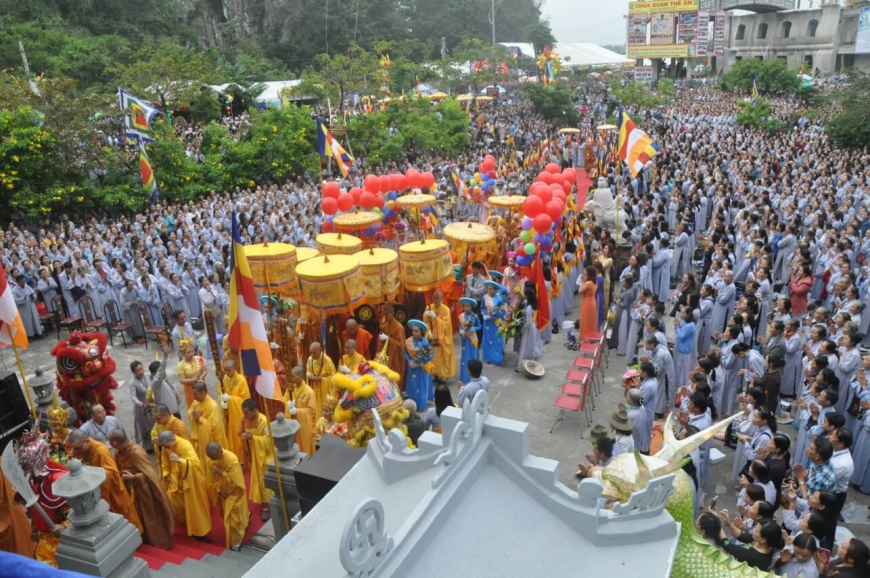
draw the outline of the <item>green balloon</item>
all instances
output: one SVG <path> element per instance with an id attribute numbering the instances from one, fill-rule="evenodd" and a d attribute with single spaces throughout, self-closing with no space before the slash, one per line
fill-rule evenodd
<path id="1" fill-rule="evenodd" d="M 534 255 L 535 251 L 535 245 L 532 243 L 526 243 L 524 247 L 525 254 L 529 256 Z"/>
<path id="2" fill-rule="evenodd" d="M 530 241 L 532 237 L 530 232 L 526 230 L 522 230 L 524 231 L 521 231 L 519 236 L 521 240 L 525 243 L 529 242 Z"/>
<path id="3" fill-rule="evenodd" d="M 471 180 L 470 178 L 469 185 L 472 187 L 476 186 L 477 183 L 476 183 L 475 179 L 472 178 Z"/>

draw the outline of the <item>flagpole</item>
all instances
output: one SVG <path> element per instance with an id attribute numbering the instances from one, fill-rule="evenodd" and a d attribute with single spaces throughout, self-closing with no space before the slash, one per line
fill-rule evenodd
<path id="1" fill-rule="evenodd" d="M 288 533 L 291 529 L 290 524 L 290 520 L 287 507 L 279 464 L 277 458 L 273 434 L 271 424 L 269 417 L 268 404 L 266 396 L 262 396 L 263 405 L 267 419 L 267 425 L 272 456 L 277 482 L 284 520 L 285 526 Z"/>
<path id="2" fill-rule="evenodd" d="M 11 327 L 9 324 L 5 324 L 7 332 L 10 338 L 10 342 L 12 346 L 18 369 L 22 379 L 23 387 L 33 417 L 38 428 L 39 420 L 26 378 L 22 362 L 17 347 L 14 342 L 11 331 Z"/>

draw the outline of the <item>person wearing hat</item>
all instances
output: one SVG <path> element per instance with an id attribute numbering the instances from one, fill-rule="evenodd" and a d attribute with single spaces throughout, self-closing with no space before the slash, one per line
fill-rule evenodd
<path id="1" fill-rule="evenodd" d="M 468 297 L 464 297 L 459 300 L 463 312 L 459 314 L 459 333 L 461 337 L 462 349 L 460 367 L 460 385 L 470 382 L 470 376 L 467 369 L 467 362 L 472 359 L 480 359 L 480 345 L 478 339 L 478 332 L 481 328 L 480 319 L 474 311 L 477 305 L 477 300 Z"/>
<path id="2" fill-rule="evenodd" d="M 618 455 L 624 453 L 633 453 L 635 448 L 633 437 L 634 424 L 629 417 L 625 409 L 619 408 L 608 412 L 606 418 L 614 433 L 614 455 Z"/>
<path id="3" fill-rule="evenodd" d="M 625 409 L 627 416 L 633 425 L 632 430 L 632 436 L 634 443 L 634 448 L 644 455 L 648 455 L 652 436 L 652 412 L 643 406 L 643 396 L 641 390 L 633 388 L 627 391 L 627 396 L 628 404 L 622 405 Z"/>
<path id="4" fill-rule="evenodd" d="M 431 372 L 433 368 L 432 360 L 434 356 L 432 347 L 425 337 L 427 327 L 425 323 L 417 319 L 411 319 L 407 323 L 412 335 L 405 340 L 405 349 L 404 354 L 408 365 L 405 383 L 405 392 L 408 398 L 413 400 L 418 408 L 425 408 L 430 400 L 434 400 L 434 393 Z"/>
<path id="5" fill-rule="evenodd" d="M 614 450 L 614 441 L 608 437 L 607 427 L 597 424 L 584 433 L 582 437 L 593 444 L 592 453 L 586 455 L 588 463 L 578 463 L 578 470 L 574 475 L 581 479 L 589 477 L 593 468 L 600 467 L 605 467 L 612 461 Z"/>
<path id="6" fill-rule="evenodd" d="M 483 361 L 489 364 L 502 365 L 504 356 L 504 341 L 498 333 L 499 323 L 506 315 L 503 298 L 500 294 L 504 287 L 495 281 L 487 280 L 484 284 L 486 288 L 483 304 L 483 342 L 482 349 Z"/>

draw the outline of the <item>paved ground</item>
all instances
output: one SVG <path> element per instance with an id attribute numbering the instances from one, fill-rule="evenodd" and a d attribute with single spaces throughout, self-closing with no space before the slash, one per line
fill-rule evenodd
<path id="1" fill-rule="evenodd" d="M 566 331 L 560 331 L 546 347 L 541 362 L 546 370 L 545 378 L 532 381 L 515 372 L 516 358 L 513 353 L 507 353 L 504 367 L 485 366 L 485 374 L 492 382 L 489 394 L 491 414 L 531 423 L 531 454 L 560 461 L 560 481 L 574 489 L 578 482 L 574 477 L 577 462 L 591 451 L 591 444 L 580 437 L 588 427 L 582 414 L 570 414 L 550 433 L 558 411 L 552 404 L 560 392 L 566 371 L 571 368 L 576 353 L 565 349 Z M 118 367 L 115 377 L 122 384 L 115 396 L 116 414 L 132 433 L 132 406 L 126 386 L 130 361 L 139 360 L 146 364 L 155 358 L 156 348 L 152 345 L 148 351 L 141 345 L 130 345 L 127 350 L 117 341 L 112 353 Z M 604 385 L 601 395 L 596 398 L 593 423 L 606 424 L 605 414 L 622 400 L 621 377 L 627 361 L 611 352 L 609 368 L 604 369 Z M 727 456 L 724 463 L 712 466 L 707 495 L 719 495 L 718 506 L 734 509 L 736 491 L 730 477 L 732 451 L 718 441 L 714 444 Z M 845 526 L 861 539 L 870 540 L 870 520 L 867 515 L 870 497 L 851 490 L 845 515 L 851 522 Z M 39 366 L 51 370 L 54 363 L 48 352 L 55 342 L 53 337 L 35 342 L 23 355 L 25 369 L 30 374 Z M 16 362 L 8 350 L 2 353 L 6 368 L 12 370 Z M 213 396 L 217 387 L 213 371 L 207 378 Z M 174 363 L 169 363 L 170 378 L 176 382 Z M 456 398 L 457 391 L 455 380 L 450 385 Z M 786 432 L 794 436 L 790 426 L 786 426 Z M 461 349 L 456 346 L 457 356 Z"/>

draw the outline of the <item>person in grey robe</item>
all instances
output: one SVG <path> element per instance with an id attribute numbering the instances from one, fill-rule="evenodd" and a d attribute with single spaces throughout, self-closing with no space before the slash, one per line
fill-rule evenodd
<path id="1" fill-rule="evenodd" d="M 518 353 L 517 372 L 522 372 L 522 362 L 528 360 L 535 360 L 540 356 L 543 351 L 543 343 L 541 335 L 537 328 L 535 320 L 535 312 L 537 301 L 534 297 L 534 294 L 527 291 L 524 312 L 524 323 L 522 328 L 521 339 Z"/>
<path id="2" fill-rule="evenodd" d="M 130 398 L 134 407 L 134 430 L 136 442 L 140 444 L 146 451 L 153 451 L 153 444 L 151 438 L 151 431 L 155 423 L 151 411 L 152 407 L 147 402 L 147 394 L 148 386 L 146 382 L 145 369 L 140 361 L 133 361 L 130 366 L 133 376 L 129 382 Z"/>
<path id="3" fill-rule="evenodd" d="M 614 323 L 614 330 L 611 334 L 608 345 L 612 348 L 616 348 L 619 355 L 625 355 L 628 350 L 627 344 L 628 336 L 628 331 L 631 324 L 631 304 L 636 300 L 640 285 L 635 282 L 634 274 L 630 273 L 627 277 L 622 278 L 622 285 L 619 293 Z"/>
<path id="4" fill-rule="evenodd" d="M 60 274 L 59 278 L 67 316 L 80 316 L 78 304 L 79 299 L 75 298 L 73 288 L 76 287 L 75 280 L 76 275 L 71 263 L 68 261 L 64 263 L 64 271 Z"/>
<path id="5" fill-rule="evenodd" d="M 759 311 L 757 331 L 757 335 L 762 336 L 767 334 L 768 313 L 770 313 L 772 305 L 773 293 L 769 277 L 769 271 L 764 267 L 758 267 L 756 275 L 759 286 L 756 295 L 759 305 Z"/>
<path id="6" fill-rule="evenodd" d="M 861 338 L 854 334 L 845 334 L 840 341 L 838 360 L 834 367 L 835 374 L 839 381 L 839 390 L 840 398 L 835 405 L 835 411 L 842 413 L 846 416 L 846 427 L 853 431 L 858 419 L 846 411 L 850 404 L 853 396 L 851 385 L 857 370 L 861 363 L 861 356 L 858 346 Z"/>
<path id="7" fill-rule="evenodd" d="M 194 270 L 193 263 L 189 261 L 184 264 L 184 271 L 181 276 L 182 283 L 188 290 L 186 294 L 186 298 L 188 303 L 188 309 L 192 318 L 198 318 L 201 314 L 201 307 L 199 295 L 199 283 Z"/>
<path id="8" fill-rule="evenodd" d="M 37 284 L 37 289 L 46 307 L 46 311 L 50 312 L 54 311 L 54 306 L 53 299 L 58 294 L 59 288 L 57 283 L 48 270 L 44 268 L 40 270 L 40 278 Z"/>
<path id="9" fill-rule="evenodd" d="M 708 285 L 703 285 L 700 291 L 701 298 L 699 306 L 699 314 L 697 338 L 697 352 L 698 356 L 704 356 L 709 349 L 712 336 L 712 320 L 715 290 Z"/>
<path id="10" fill-rule="evenodd" d="M 680 223 L 677 228 L 677 233 L 674 245 L 674 251 L 671 264 L 671 277 L 679 279 L 687 272 L 689 271 L 691 260 L 689 237 L 685 224 Z"/>
<path id="11" fill-rule="evenodd" d="M 639 283 L 637 284 L 639 291 L 637 300 L 632 303 L 628 312 L 631 320 L 629 327 L 625 344 L 626 350 L 625 355 L 629 351 L 634 352 L 637 348 L 640 336 L 644 326 L 646 317 L 649 315 L 651 310 L 646 301 L 650 294 L 645 290 L 639 289 Z M 618 351 L 620 355 L 624 354 Z"/>
<path id="12" fill-rule="evenodd" d="M 774 262 L 773 273 L 773 283 L 787 285 L 789 281 L 790 270 L 789 268 L 791 257 L 797 248 L 797 228 L 791 225 L 786 231 L 783 237 L 777 245 L 779 249 Z"/>
<path id="13" fill-rule="evenodd" d="M 629 407 L 627 409 L 627 413 L 632 423 L 632 435 L 637 451 L 648 456 L 652 434 L 653 419 L 642 404 L 642 394 L 640 389 L 630 389 L 628 392 Z"/>
<path id="14" fill-rule="evenodd" d="M 723 330 L 728 319 L 734 313 L 736 298 L 736 288 L 733 282 L 733 272 L 727 270 L 723 275 L 724 283 L 716 298 L 713 308 L 712 319 L 712 330 L 714 334 Z"/>
<path id="15" fill-rule="evenodd" d="M 117 301 L 114 291 L 114 288 L 106 272 L 103 268 L 102 262 L 98 259 L 94 259 L 94 265 L 93 269 L 88 275 L 89 282 L 93 288 L 93 304 L 97 318 L 106 318 L 105 307 L 109 301 Z"/>
<path id="16" fill-rule="evenodd" d="M 768 327 L 768 333 L 766 337 L 759 336 L 758 341 L 762 345 L 761 352 L 762 357 L 767 358 L 768 356 L 775 355 L 784 359 L 786 351 L 786 342 L 784 334 L 785 328 L 784 322 L 780 321 L 772 321 Z"/>
<path id="17" fill-rule="evenodd" d="M 147 325 L 163 325 L 161 309 L 162 304 L 158 288 L 155 284 L 152 284 L 150 277 L 145 276 L 140 279 L 141 285 L 139 288 L 139 295 L 140 303 L 147 305 L 144 314 Z"/>
<path id="18" fill-rule="evenodd" d="M 655 252 L 651 262 L 652 266 L 652 271 L 653 291 L 657 296 L 658 300 L 666 304 L 670 296 L 670 277 L 672 266 L 673 249 L 671 248 L 669 239 L 665 238 L 660 241 L 660 248 Z"/>
<path id="19" fill-rule="evenodd" d="M 18 274 L 15 278 L 15 285 L 11 286 L 11 292 L 19 312 L 27 337 L 31 339 L 41 337 L 43 333 L 43 329 L 40 321 L 38 312 L 35 306 L 36 298 L 36 294 L 34 290 L 26 284 L 26 277 L 22 274 Z"/>
<path id="20" fill-rule="evenodd" d="M 113 416 L 107 415 L 104 406 L 96 404 L 91 407 L 91 419 L 83 423 L 79 429 L 92 438 L 108 446 L 108 433 L 116 429 L 120 429 L 126 433 L 125 429 L 119 420 Z"/>
<path id="21" fill-rule="evenodd" d="M 126 286 L 121 290 L 119 308 L 125 321 L 132 325 L 131 331 L 134 339 L 140 340 L 145 338 L 145 330 L 141 319 L 140 298 L 139 292 L 133 280 L 127 280 Z"/>
<path id="22" fill-rule="evenodd" d="M 793 398 L 797 396 L 803 380 L 802 363 L 803 350 L 800 329 L 800 320 L 796 319 L 791 319 L 786 322 L 785 365 L 782 371 L 781 379 L 780 396 L 788 398 Z"/>
<path id="23" fill-rule="evenodd" d="M 641 357 L 640 361 L 651 361 L 655 369 L 658 386 L 656 391 L 655 412 L 657 417 L 661 417 L 666 412 L 673 408 L 676 396 L 676 377 L 673 359 L 668 349 L 660 344 L 655 336 L 649 336 L 644 343 L 645 348 L 648 354 Z"/>
<path id="24" fill-rule="evenodd" d="M 169 303 L 172 308 L 173 312 L 178 311 L 183 311 L 188 319 L 191 319 L 187 298 L 188 289 L 181 281 L 180 276 L 176 273 L 172 273 L 170 283 L 165 286 L 169 297 Z"/>
<path id="25" fill-rule="evenodd" d="M 216 334 L 224 334 L 226 331 L 223 312 L 220 303 L 219 297 L 210 281 L 204 277 L 200 279 L 201 285 L 198 292 L 203 314 L 207 310 L 211 312 Z"/>

